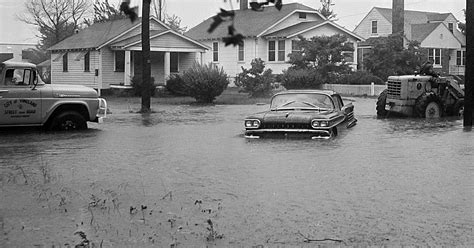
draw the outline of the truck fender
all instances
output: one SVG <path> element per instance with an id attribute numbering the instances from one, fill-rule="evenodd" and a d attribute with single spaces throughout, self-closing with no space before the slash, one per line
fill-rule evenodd
<path id="1" fill-rule="evenodd" d="M 47 125 L 58 113 L 65 111 L 72 110 L 77 111 L 84 116 L 84 117 L 88 122 L 90 119 L 90 110 L 87 103 L 83 101 L 77 100 L 79 101 L 72 101 L 68 100 L 67 102 L 65 101 L 59 101 L 54 103 L 45 113 L 46 113 L 43 119 L 44 121 L 43 125 Z"/>

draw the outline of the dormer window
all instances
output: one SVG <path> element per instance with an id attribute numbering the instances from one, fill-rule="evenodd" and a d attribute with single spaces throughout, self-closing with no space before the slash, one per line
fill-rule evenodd
<path id="1" fill-rule="evenodd" d="M 448 28 L 451 33 L 455 32 L 454 31 L 454 24 L 452 23 L 448 23 Z"/>
<path id="2" fill-rule="evenodd" d="M 306 19 L 306 13 L 300 12 L 299 13 L 299 19 Z"/>

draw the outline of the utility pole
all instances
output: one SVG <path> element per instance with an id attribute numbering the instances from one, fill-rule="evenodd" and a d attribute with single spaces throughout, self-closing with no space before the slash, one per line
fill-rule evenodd
<path id="1" fill-rule="evenodd" d="M 142 96 L 142 100 L 141 113 L 149 113 L 151 110 L 150 104 L 151 105 L 151 71 L 150 48 L 150 37 L 149 32 L 150 28 L 150 6 L 151 0 L 142 0 L 142 32 L 141 36 L 142 40 L 142 90 L 141 94 Z"/>
<path id="2" fill-rule="evenodd" d="M 392 33 L 393 35 L 397 35 L 398 39 L 397 40 L 397 46 L 399 50 L 403 50 L 403 46 L 404 26 L 404 0 L 392 0 Z"/>
<path id="3" fill-rule="evenodd" d="M 463 126 L 468 128 L 472 128 L 473 120 L 474 96 L 473 92 L 474 76 L 474 16 L 474 2 L 471 0 L 466 0 L 466 54 L 465 77 L 465 88 L 464 105 Z"/>

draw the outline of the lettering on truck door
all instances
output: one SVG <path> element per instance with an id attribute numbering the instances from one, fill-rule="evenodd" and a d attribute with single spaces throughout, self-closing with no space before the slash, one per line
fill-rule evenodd
<path id="1" fill-rule="evenodd" d="M 0 86 L 0 125 L 36 125 L 41 123 L 41 94 L 39 89 L 33 89 L 33 83 L 37 76 L 35 71 L 30 69 L 16 69 L 10 68 L 5 71 L 5 77 L 4 84 Z"/>

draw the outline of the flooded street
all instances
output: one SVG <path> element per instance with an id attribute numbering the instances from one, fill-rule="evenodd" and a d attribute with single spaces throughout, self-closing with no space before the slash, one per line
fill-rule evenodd
<path id="1" fill-rule="evenodd" d="M 214 106 L 152 105 L 156 113 L 146 116 L 129 112 L 129 105 L 123 100 L 111 99 L 109 103 L 112 112 L 103 125 L 89 124 L 90 130 L 73 133 L 45 133 L 37 131 L 0 130 L 0 217 L 2 236 L 1 247 L 21 247 L 38 245 L 62 247 L 88 241 L 98 247 L 142 247 L 146 246 L 169 247 L 287 246 L 312 247 L 318 244 L 348 246 L 388 245 L 455 246 L 474 246 L 474 132 L 463 131 L 462 120 L 452 119 L 429 121 L 418 119 L 375 119 L 375 98 L 353 98 L 358 124 L 331 140 L 247 140 L 243 137 L 243 118 L 248 114 L 265 110 L 269 105 L 220 105 Z"/>

